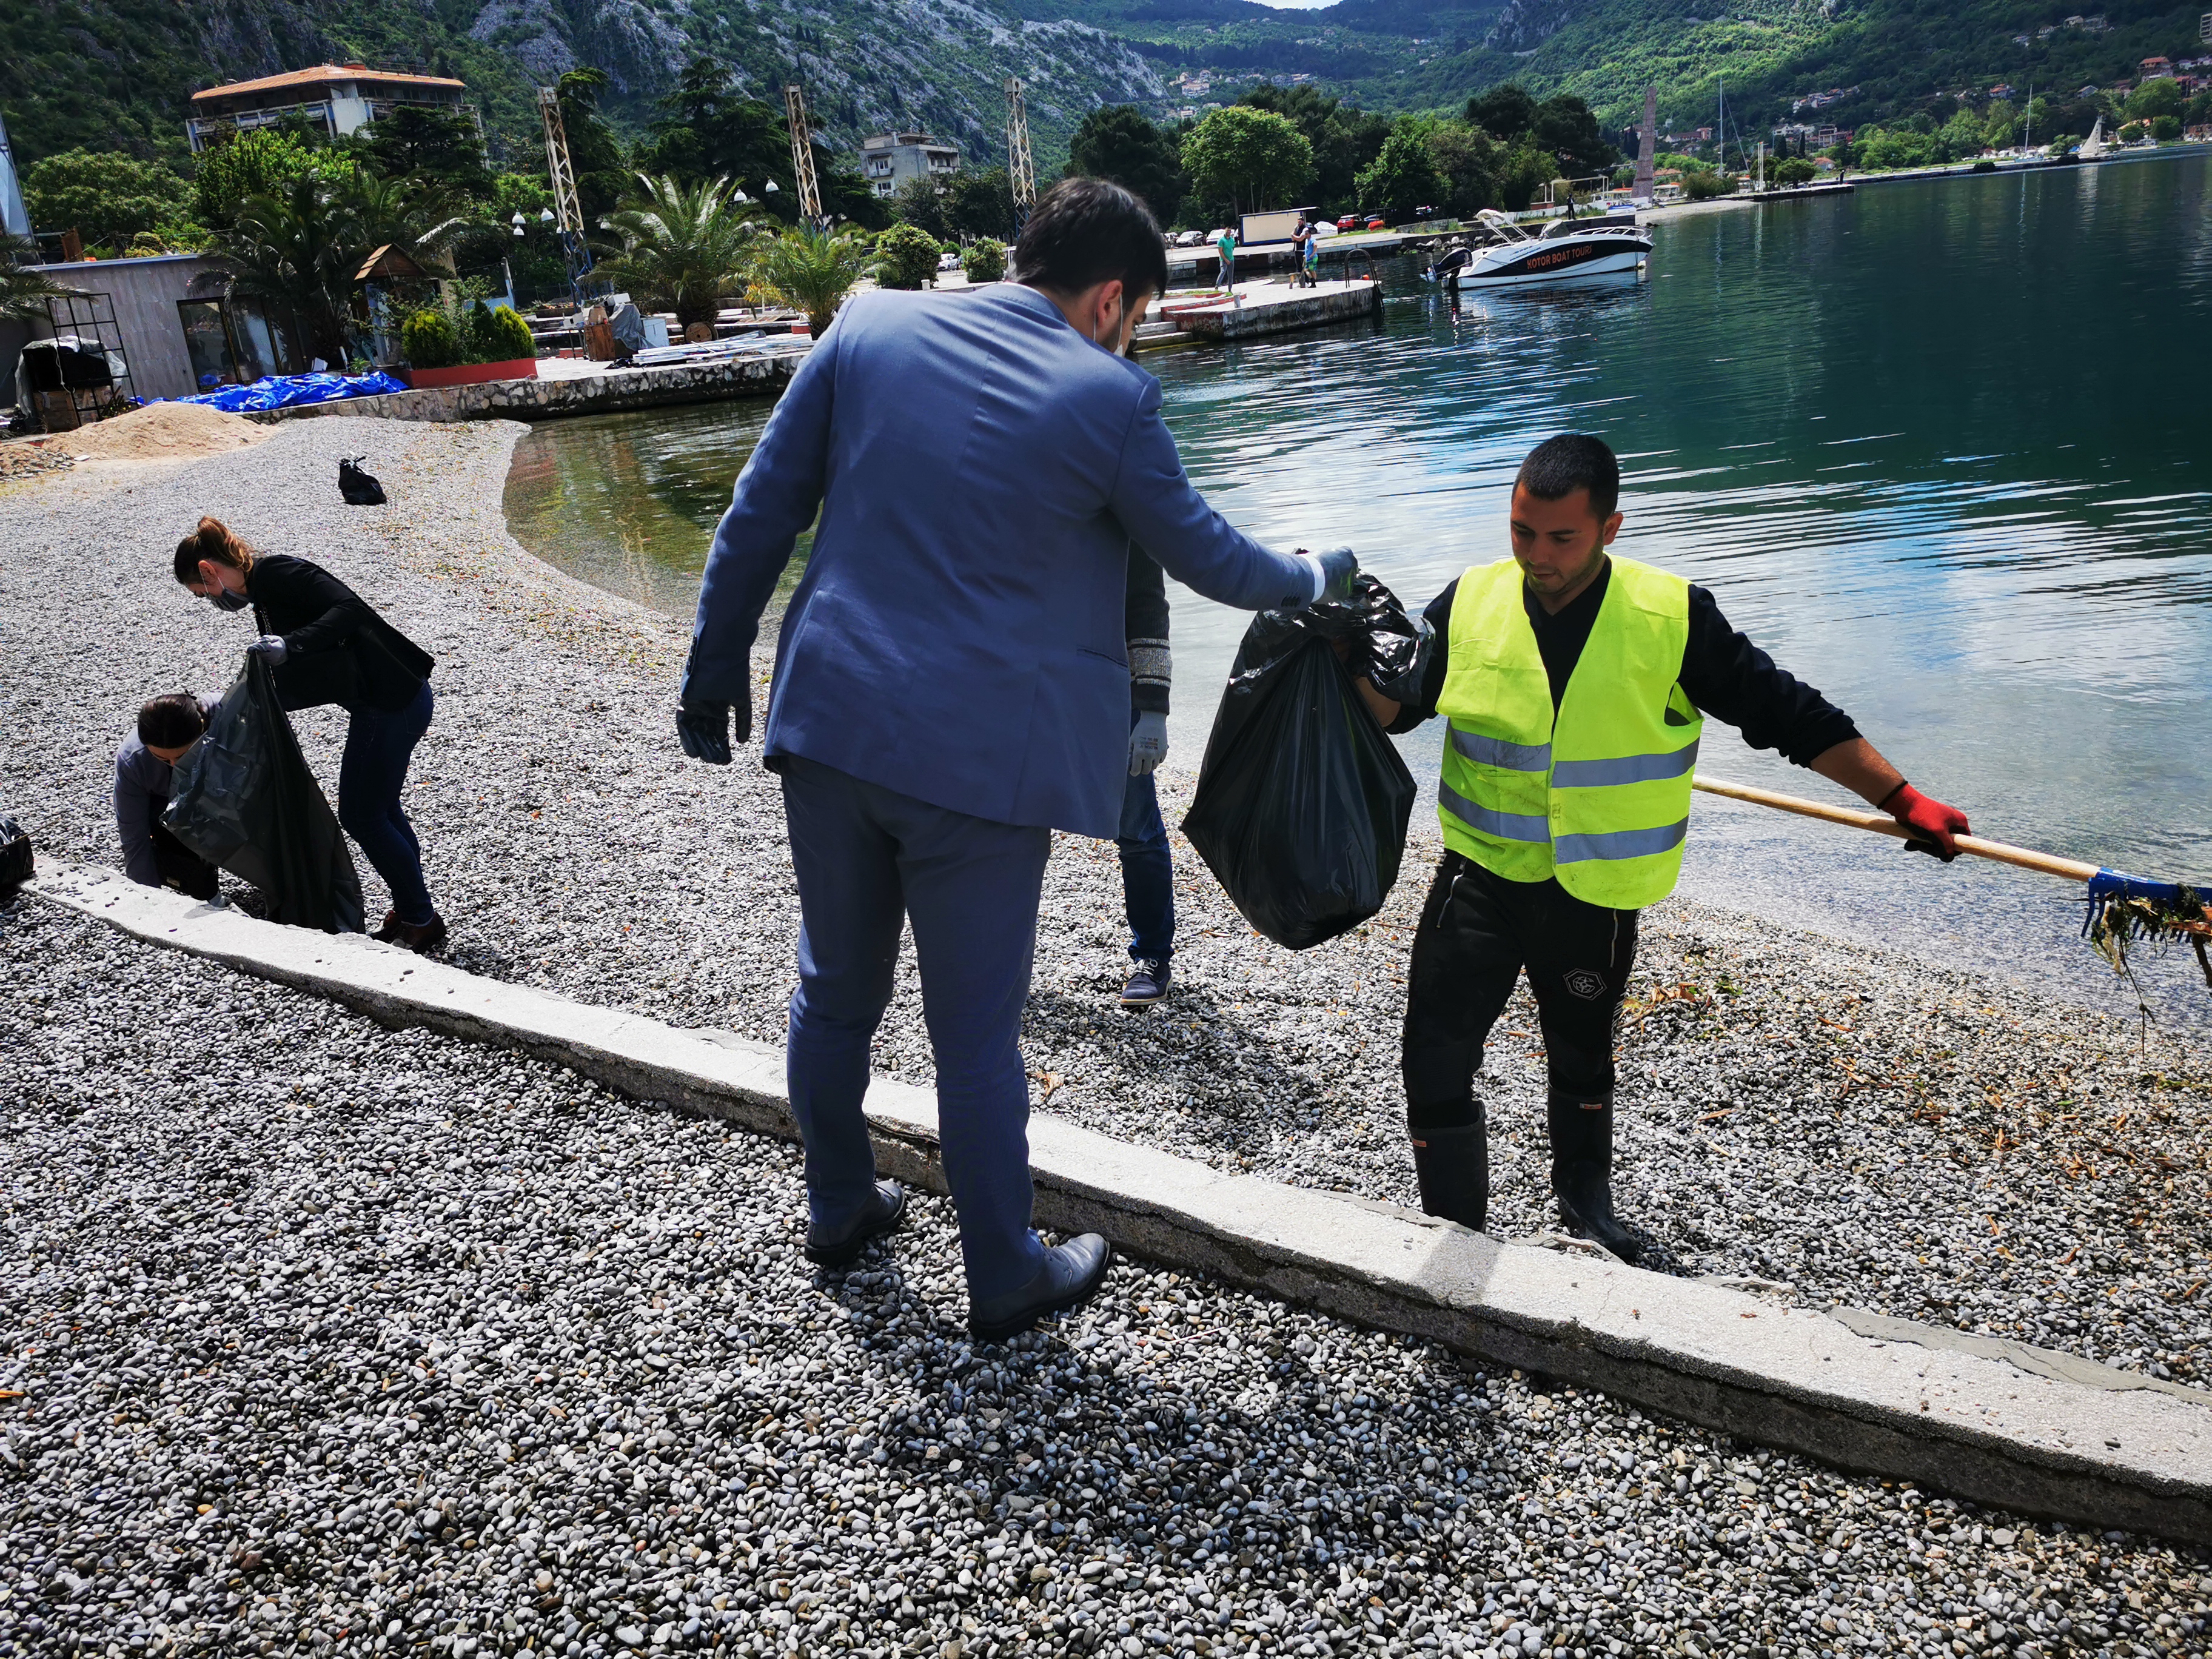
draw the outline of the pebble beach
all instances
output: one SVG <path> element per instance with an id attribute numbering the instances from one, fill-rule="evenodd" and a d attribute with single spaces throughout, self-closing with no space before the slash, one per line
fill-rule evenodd
<path id="1" fill-rule="evenodd" d="M 792 1149 L 605 1094 L 554 1067 L 361 1018 L 112 934 L 23 898 L 1 911 L 0 1113 L 9 1248 L 0 1277 L 0 1653 L 321 1651 L 1393 1652 L 2203 1651 L 2206 1563 L 2191 1551 L 2002 1516 L 1832 1470 L 1130 1263 L 1086 1314 L 1004 1348 L 968 1341 L 947 1207 L 934 1200 L 854 1273 L 819 1275 L 798 1257 L 800 1191 Z M 200 513 L 335 570 L 439 659 L 436 712 L 408 794 L 457 965 L 669 1020 L 780 1041 L 798 923 L 775 784 L 750 750 L 726 770 L 686 763 L 671 727 L 684 628 L 550 570 L 508 538 L 499 503 L 516 426 L 433 427 L 343 418 L 294 422 L 248 449 L 0 480 L 0 800 L 47 854 L 112 866 L 112 756 L 147 696 L 226 684 L 252 632 L 176 586 L 168 555 Z M 2039 1344 L 2179 1383 L 2212 1383 L 2206 1057 L 2193 1040 L 2096 1016 L 2006 982 L 1675 901 L 1650 912 L 1623 1032 L 1617 1199 L 1668 1271 Z M 1148 1014 L 1113 1005 L 1127 963 L 1113 847 L 1061 837 L 1054 849 L 1024 1044 L 1040 1109 L 1225 1168 L 1403 1203 L 1413 1197 L 1395 1076 L 1405 957 L 1436 844 L 1423 823 L 1389 907 L 1358 934 L 1295 956 L 1254 936 L 1179 838 L 1177 990 Z M 1501 1024 L 1485 1076 L 1494 1139 L 1493 1231 L 1541 1240 L 1551 1224 L 1534 1006 L 1519 998 Z M 930 1061 L 909 959 L 875 1055 L 878 1070 L 927 1084 Z M 345 507 L 337 459 L 365 452 L 392 504 Z M 311 763 L 334 781 L 343 714 L 296 717 Z M 1172 825 L 1198 760 L 1176 752 L 1162 776 Z"/>

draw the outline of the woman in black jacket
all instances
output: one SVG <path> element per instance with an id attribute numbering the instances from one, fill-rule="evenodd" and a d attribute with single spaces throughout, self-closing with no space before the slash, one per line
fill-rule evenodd
<path id="1" fill-rule="evenodd" d="M 247 649 L 270 661 L 280 703 L 288 710 L 335 703 L 347 709 L 350 720 L 337 791 L 337 817 L 390 889 L 393 905 L 374 937 L 424 953 L 443 947 L 448 933 L 424 883 L 419 844 L 401 803 L 408 764 L 432 717 L 431 658 L 390 625 L 342 581 L 313 562 L 289 556 L 258 554 L 217 520 L 205 516 L 177 548 L 173 574 L 187 590 L 227 612 L 252 609 L 259 635 Z"/>

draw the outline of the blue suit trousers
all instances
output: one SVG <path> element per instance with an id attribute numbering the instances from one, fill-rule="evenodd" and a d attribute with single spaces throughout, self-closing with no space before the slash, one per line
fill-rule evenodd
<path id="1" fill-rule="evenodd" d="M 787 1071 L 793 1108 L 802 1133 L 811 1220 L 833 1227 L 852 1218 L 866 1200 L 876 1170 L 863 1112 L 872 1036 L 890 1001 L 903 920 L 911 921 L 934 1060 L 943 1165 L 957 1213 L 970 1298 L 981 1300 L 1024 1286 L 1042 1266 L 1042 1244 L 1030 1227 L 1033 1196 L 1026 1134 L 1029 1087 L 1018 1039 L 1030 983 L 1049 830 L 997 823 L 932 805 L 801 757 L 781 760 L 787 828 L 802 911 L 799 986 L 791 999 Z"/>

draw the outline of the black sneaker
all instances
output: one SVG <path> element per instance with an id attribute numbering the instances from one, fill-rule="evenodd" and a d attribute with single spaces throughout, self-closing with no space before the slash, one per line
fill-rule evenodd
<path id="1" fill-rule="evenodd" d="M 1148 1006 L 1164 999 L 1170 987 L 1172 976 L 1170 963 L 1162 959 L 1139 960 L 1121 994 L 1120 1001 L 1126 1007 Z"/>

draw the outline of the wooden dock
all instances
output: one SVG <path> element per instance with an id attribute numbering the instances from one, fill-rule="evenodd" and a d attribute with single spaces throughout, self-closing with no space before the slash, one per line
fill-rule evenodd
<path id="1" fill-rule="evenodd" d="M 1153 309 L 1150 319 L 1139 329 L 1135 343 L 1139 350 L 1173 345 L 1209 343 L 1322 327 L 1379 313 L 1381 304 L 1381 284 L 1371 278 L 1324 282 L 1308 289 L 1285 283 L 1260 283 L 1239 286 L 1233 298 L 1225 298 L 1217 291 L 1168 294 Z"/>

